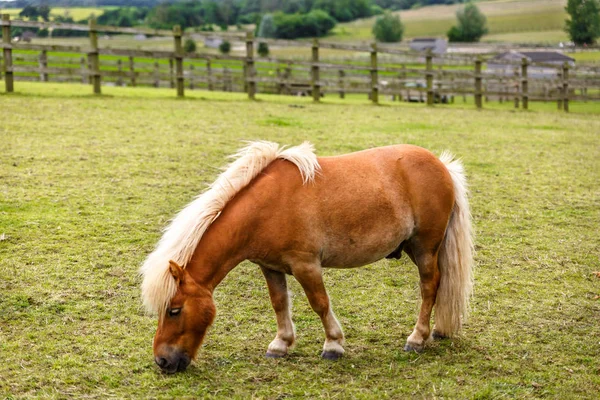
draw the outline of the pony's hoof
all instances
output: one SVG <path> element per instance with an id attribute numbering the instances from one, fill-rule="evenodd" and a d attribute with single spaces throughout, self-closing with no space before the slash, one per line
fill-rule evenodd
<path id="1" fill-rule="evenodd" d="M 324 351 L 320 354 L 322 358 L 327 360 L 336 361 L 342 357 L 343 353 L 340 353 L 332 351 Z"/>
<path id="2" fill-rule="evenodd" d="M 283 354 L 271 352 L 267 351 L 265 355 L 266 358 L 276 359 L 280 358 L 284 358 L 287 354 Z"/>
<path id="3" fill-rule="evenodd" d="M 413 344 L 407 343 L 404 347 L 404 351 L 408 352 L 412 352 L 421 353 L 423 350 L 424 346 L 420 345 Z"/>
<path id="4" fill-rule="evenodd" d="M 432 333 L 432 335 L 433 339 L 438 340 L 445 339 L 449 337 L 435 330 Z"/>

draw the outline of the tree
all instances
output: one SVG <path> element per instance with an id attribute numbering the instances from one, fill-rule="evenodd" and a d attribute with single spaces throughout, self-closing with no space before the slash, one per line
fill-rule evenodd
<path id="1" fill-rule="evenodd" d="M 196 43 L 193 39 L 189 38 L 185 40 L 184 47 L 184 51 L 187 53 L 191 53 L 196 51 Z"/>
<path id="2" fill-rule="evenodd" d="M 219 51 L 223 54 L 227 54 L 229 53 L 231 49 L 231 45 L 229 41 L 223 41 L 219 46 Z"/>
<path id="3" fill-rule="evenodd" d="M 486 17 L 480 11 L 474 3 L 470 2 L 463 8 L 459 9 L 456 13 L 458 25 L 453 27 L 448 31 L 447 35 L 450 42 L 478 42 L 482 36 L 488 32 L 486 25 L 487 21 Z"/>
<path id="4" fill-rule="evenodd" d="M 272 14 L 266 14 L 262 17 L 257 37 L 272 38 L 276 38 L 276 30 Z"/>
<path id="5" fill-rule="evenodd" d="M 40 5 L 37 9 L 39 15 L 44 21 L 48 22 L 51 9 L 50 8 L 48 5 Z"/>
<path id="6" fill-rule="evenodd" d="M 600 37 L 600 6 L 597 0 L 569 0 L 565 9 L 572 19 L 565 21 L 565 30 L 569 35 L 571 39 L 574 43 L 579 45 L 595 43 L 597 38 Z"/>
<path id="7" fill-rule="evenodd" d="M 37 21 L 39 14 L 37 7 L 31 5 L 27 5 L 19 14 L 19 16 L 23 18 L 27 18 L 32 21 Z"/>
<path id="8" fill-rule="evenodd" d="M 395 15 L 388 11 L 386 11 L 382 16 L 378 17 L 372 29 L 373 34 L 378 42 L 398 42 L 402 40 L 404 28 L 398 15 Z"/>
<path id="9" fill-rule="evenodd" d="M 294 39 L 302 37 L 319 37 L 324 35 L 331 30 L 335 26 L 336 22 L 329 14 L 322 10 L 313 10 L 306 14 L 285 14 L 281 12 L 277 12 L 273 14 L 273 18 L 275 27 L 276 37 L 284 39 Z"/>
<path id="10" fill-rule="evenodd" d="M 267 43 L 263 42 L 259 42 L 257 51 L 260 56 L 263 57 L 267 57 L 269 54 L 269 48 Z"/>

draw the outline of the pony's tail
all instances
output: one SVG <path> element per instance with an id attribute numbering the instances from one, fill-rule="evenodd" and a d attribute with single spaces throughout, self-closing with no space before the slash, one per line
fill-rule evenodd
<path id="1" fill-rule="evenodd" d="M 459 160 L 454 160 L 451 154 L 444 152 L 439 159 L 444 163 L 450 174 L 453 182 L 455 202 L 449 221 L 445 236 L 440 248 L 438 256 L 438 262 L 440 273 L 440 280 L 435 307 L 435 334 L 444 337 L 451 337 L 460 331 L 462 324 L 466 319 L 469 309 L 469 302 L 473 286 L 473 236 L 471 222 L 471 217 L 467 195 L 467 184 L 462 164 Z"/>

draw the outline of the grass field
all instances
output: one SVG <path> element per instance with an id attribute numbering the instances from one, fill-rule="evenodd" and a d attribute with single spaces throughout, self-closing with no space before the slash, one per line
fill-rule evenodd
<path id="1" fill-rule="evenodd" d="M 89 85 L 17 83 L 17 94 L 0 93 L 2 116 L 0 150 L 0 360 L 0 398 L 121 398 L 411 398 L 596 398 L 600 388 L 600 280 L 593 273 L 600 270 L 600 187 L 600 120 L 597 115 L 548 111 L 514 112 L 509 109 L 427 108 L 421 105 L 368 105 L 364 99 L 343 102 L 326 98 L 324 104 L 313 105 L 308 99 L 260 95 L 260 101 L 248 102 L 243 94 L 195 92 L 177 101 L 172 90 L 105 88 L 102 97 L 91 97 Z M 163 376 L 153 364 L 151 347 L 156 321 L 142 311 L 137 270 L 158 239 L 167 221 L 215 178 L 226 157 L 242 145 L 241 140 L 270 139 L 286 145 L 312 140 L 319 155 L 333 155 L 391 143 L 414 143 L 439 153 L 446 148 L 463 158 L 470 182 L 472 211 L 476 230 L 476 281 L 471 317 L 460 338 L 435 342 L 423 354 L 405 353 L 401 348 L 415 321 L 418 303 L 417 270 L 407 259 L 382 261 L 359 270 L 326 270 L 325 279 L 334 308 L 347 336 L 346 356 L 336 363 L 319 359 L 324 337 L 319 319 L 310 308 L 299 286 L 290 278 L 298 343 L 287 359 L 272 360 L 262 357 L 277 328 L 259 268 L 245 262 L 233 271 L 214 294 L 219 313 L 196 362 L 183 375 Z"/>
<path id="2" fill-rule="evenodd" d="M 481 41 L 503 41 L 549 43 L 556 43 L 569 39 L 563 29 L 565 19 L 567 15 L 564 9 L 567 0 L 495 0 L 478 2 L 477 4 L 483 14 L 487 16 L 489 34 L 483 37 Z M 400 16 L 405 28 L 404 33 L 404 38 L 424 37 L 433 36 L 445 37 L 450 27 L 456 24 L 456 11 L 464 5 L 441 5 L 397 12 Z M 333 32 L 333 37 L 340 40 L 372 40 L 372 27 L 375 21 L 374 17 L 337 25 Z M 553 34 L 540 36 L 540 32 L 549 32 Z"/>
<path id="3" fill-rule="evenodd" d="M 97 17 L 102 14 L 105 10 L 117 8 L 116 7 L 109 6 L 105 7 L 52 7 L 50 14 L 50 21 L 56 16 L 68 16 L 72 17 L 76 21 L 83 20 L 89 18 L 92 14 Z M 0 14 L 7 14 L 11 15 L 11 18 L 17 18 L 21 9 L 0 9 Z"/>

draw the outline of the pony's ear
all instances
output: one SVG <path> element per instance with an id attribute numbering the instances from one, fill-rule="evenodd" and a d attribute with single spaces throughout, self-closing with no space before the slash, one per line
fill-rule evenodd
<path id="1" fill-rule="evenodd" d="M 172 260 L 169 260 L 169 268 L 170 272 L 176 281 L 178 285 L 183 279 L 184 274 L 183 267 L 179 265 L 179 264 Z"/>

